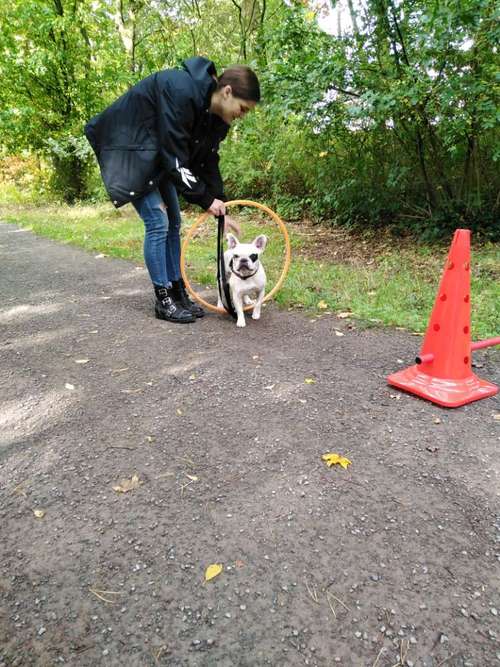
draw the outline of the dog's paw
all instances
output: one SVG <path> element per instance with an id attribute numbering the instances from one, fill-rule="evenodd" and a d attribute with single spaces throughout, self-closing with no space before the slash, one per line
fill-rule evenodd
<path id="1" fill-rule="evenodd" d="M 236 325 L 236 326 L 241 328 L 246 326 L 246 323 L 244 319 L 238 319 Z"/>
<path id="2" fill-rule="evenodd" d="M 257 320 L 261 319 L 260 318 L 261 314 L 260 312 L 255 312 L 255 310 L 252 314 L 252 319 Z"/>

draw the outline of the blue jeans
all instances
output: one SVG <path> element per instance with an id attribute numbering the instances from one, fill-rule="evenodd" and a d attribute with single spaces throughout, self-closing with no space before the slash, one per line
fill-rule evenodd
<path id="1" fill-rule="evenodd" d="M 179 203 L 176 189 L 171 182 L 165 180 L 160 183 L 159 188 L 131 202 L 145 224 L 144 255 L 146 266 L 153 284 L 158 286 L 169 287 L 172 281 L 180 280 L 180 235 L 181 217 Z"/>

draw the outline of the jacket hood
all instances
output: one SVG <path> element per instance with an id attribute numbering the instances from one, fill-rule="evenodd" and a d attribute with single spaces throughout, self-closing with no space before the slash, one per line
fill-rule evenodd
<path id="1" fill-rule="evenodd" d="M 203 99 L 208 105 L 210 101 L 210 96 L 217 84 L 213 77 L 217 75 L 216 69 L 214 63 L 206 58 L 202 57 L 192 57 L 182 62 L 184 68 L 192 78 L 200 92 L 200 94 Z"/>

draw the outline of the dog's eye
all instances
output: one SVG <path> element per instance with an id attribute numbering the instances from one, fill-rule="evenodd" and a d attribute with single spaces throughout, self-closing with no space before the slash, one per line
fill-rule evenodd
<path id="1" fill-rule="evenodd" d="M 255 262 L 258 258 L 258 254 L 256 254 L 254 253 L 249 256 L 252 262 Z"/>
<path id="2" fill-rule="evenodd" d="M 239 259 L 239 255 L 235 254 L 232 256 L 236 259 Z"/>

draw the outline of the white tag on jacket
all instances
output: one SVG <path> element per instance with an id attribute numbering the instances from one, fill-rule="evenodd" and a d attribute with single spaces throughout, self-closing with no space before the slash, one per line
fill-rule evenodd
<path id="1" fill-rule="evenodd" d="M 196 183 L 197 180 L 189 169 L 180 166 L 177 157 L 176 160 L 176 168 L 179 172 L 181 176 L 182 180 L 187 187 L 192 188 L 190 181 Z"/>

